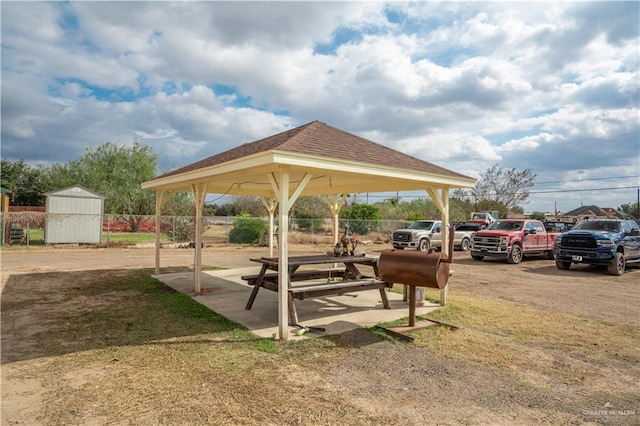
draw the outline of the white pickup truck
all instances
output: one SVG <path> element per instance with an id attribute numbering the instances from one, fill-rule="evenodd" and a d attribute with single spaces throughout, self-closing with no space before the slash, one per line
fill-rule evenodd
<path id="1" fill-rule="evenodd" d="M 431 248 L 440 250 L 442 243 L 442 221 L 420 220 L 414 222 L 406 228 L 395 230 L 392 235 L 392 243 L 394 248 L 401 250 L 405 248 L 414 248 L 418 250 L 428 252 Z M 475 230 L 472 226 L 470 229 L 460 228 L 460 230 L 456 229 L 454 236 L 454 248 L 458 248 L 465 251 L 469 251 L 472 235 Z"/>

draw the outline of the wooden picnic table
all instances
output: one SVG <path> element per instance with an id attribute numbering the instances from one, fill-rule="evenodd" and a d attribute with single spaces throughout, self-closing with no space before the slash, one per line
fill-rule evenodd
<path id="1" fill-rule="evenodd" d="M 287 274 L 289 305 L 289 315 L 291 324 L 298 324 L 298 318 L 294 300 L 332 295 L 338 295 L 350 292 L 379 289 L 384 308 L 390 308 L 385 289 L 392 287 L 392 283 L 388 283 L 378 278 L 377 258 L 369 256 L 345 256 L 311 255 L 309 256 L 292 256 L 288 258 L 288 269 Z M 262 265 L 260 272 L 255 275 L 246 275 L 241 278 L 249 283 L 253 288 L 245 309 L 250 310 L 261 287 L 278 292 L 278 257 L 262 257 L 249 259 Z M 360 270 L 359 265 L 373 268 L 373 276 L 367 275 Z M 306 267 L 321 265 L 312 269 Z M 332 265 L 340 265 L 338 268 Z"/>

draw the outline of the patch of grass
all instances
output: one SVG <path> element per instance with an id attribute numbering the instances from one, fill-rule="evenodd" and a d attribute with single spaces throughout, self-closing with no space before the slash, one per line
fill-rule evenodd
<path id="1" fill-rule="evenodd" d="M 545 380 L 611 387 L 610 380 L 603 384 L 602 376 L 616 377 L 619 371 L 633 365 L 637 375 L 640 371 L 640 350 L 637 343 L 640 339 L 639 329 L 630 325 L 611 324 L 597 320 L 520 305 L 507 301 L 486 299 L 459 292 L 449 294 L 448 305 L 427 315 L 429 318 L 459 327 L 455 332 L 446 327 L 430 327 L 406 333 L 415 339 L 414 344 L 428 349 L 447 358 L 470 362 L 479 366 L 515 372 L 525 379 L 545 386 Z M 407 325 L 407 318 L 401 322 Z"/>
<path id="2" fill-rule="evenodd" d="M 115 246 L 126 245 L 134 245 L 140 243 L 151 243 L 155 242 L 155 233 L 141 232 L 103 232 L 101 245 L 106 246 L 107 244 Z M 45 245 L 44 229 L 40 228 L 28 229 L 29 246 L 34 246 L 36 247 Z M 26 243 L 3 244 L 3 248 L 22 247 L 26 246 Z M 161 234 L 161 242 L 164 243 L 171 242 L 170 237 L 165 234 Z M 24 232 L 27 233 L 27 229 L 25 228 Z"/>
<path id="3" fill-rule="evenodd" d="M 137 232 L 121 232 L 117 233 L 115 232 L 103 232 L 102 239 L 102 244 L 110 243 L 131 244 L 131 245 L 139 243 L 151 243 L 155 242 L 155 233 Z M 165 242 L 170 241 L 167 235 L 161 234 L 161 242 Z"/>
<path id="4" fill-rule="evenodd" d="M 261 338 L 253 342 L 253 347 L 258 350 L 262 352 L 269 353 L 276 353 L 278 350 L 278 345 L 274 339 L 275 338 Z"/>
<path id="5" fill-rule="evenodd" d="M 91 279 L 73 281 L 72 274 L 67 274 L 74 284 L 68 284 L 64 293 L 42 289 L 42 296 L 49 293 L 56 294 L 58 309 L 41 310 L 38 314 L 40 323 L 47 326 L 41 331 L 31 336 L 38 341 L 37 350 L 41 355 L 81 351 L 93 348 L 133 345 L 143 345 L 168 339 L 200 340 L 205 339 L 244 341 L 257 339 L 246 328 L 208 309 L 188 296 L 170 288 L 141 270 L 96 273 Z M 17 306 L 3 302 L 3 311 L 14 311 Z M 31 306 L 41 303 L 36 296 L 31 302 Z M 60 274 L 46 274 L 61 280 Z M 28 308 L 22 300 L 22 308 Z"/>
<path id="6" fill-rule="evenodd" d="M 202 271 L 210 271 L 219 270 L 223 270 L 226 268 L 223 268 L 211 265 L 202 265 L 201 267 Z"/>
<path id="7" fill-rule="evenodd" d="M 131 271 L 102 271 L 81 280 L 68 273 L 68 281 L 55 274 L 38 274 L 39 283 L 57 283 L 55 288 L 33 284 L 28 299 L 31 305 L 3 304 L 3 316 L 15 318 L 27 312 L 37 316 L 41 331 L 26 335 L 30 339 L 28 357 L 18 350 L 4 359 L 3 363 L 17 365 L 12 377 L 41 382 L 46 390 L 42 395 L 40 416 L 51 425 L 101 423 L 106 419 L 114 423 L 143 424 L 321 424 L 391 424 L 382 416 L 364 412 L 338 393 L 315 387 L 298 392 L 294 391 L 286 373 L 318 362 L 318 354 L 341 350 L 329 339 L 312 339 L 301 342 L 282 342 L 254 336 L 242 326 L 205 308 L 187 295 L 174 291 L 149 275 L 146 270 Z M 15 350 L 19 344 L 7 335 L 7 346 Z M 60 298 L 50 305 L 48 300 L 56 293 Z M 309 402 L 309 392 L 313 392 L 313 402 Z"/>

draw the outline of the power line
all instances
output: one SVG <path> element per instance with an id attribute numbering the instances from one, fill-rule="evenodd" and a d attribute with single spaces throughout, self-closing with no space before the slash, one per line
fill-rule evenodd
<path id="1" fill-rule="evenodd" d="M 600 188 L 578 189 L 557 190 L 539 191 L 530 191 L 529 194 L 534 194 L 555 193 L 578 192 L 598 191 L 607 190 L 611 190 L 634 189 L 639 187 L 637 186 L 626 186 L 624 187 L 616 187 Z"/>
<path id="2" fill-rule="evenodd" d="M 529 194 L 542 194 L 561 193 L 582 192 L 599 191 L 608 190 L 612 191 L 616 190 L 633 189 L 639 188 L 636 186 L 625 186 L 623 187 L 617 187 L 595 188 L 577 189 L 555 190 L 529 191 Z M 425 195 L 414 195 L 416 196 L 408 195 L 400 195 L 400 197 L 411 198 L 415 199 L 430 198 L 429 196 Z M 366 195 L 370 198 L 396 198 L 389 195 L 381 195 L 368 193 L 370 194 Z M 489 193 L 485 195 L 498 195 L 495 193 Z M 361 195 L 367 193 L 357 193 L 353 195 Z"/>
<path id="3" fill-rule="evenodd" d="M 625 133 L 621 134 L 590 138 L 588 139 L 566 140 L 557 140 L 551 141 L 544 146 L 549 147 L 556 145 L 567 144 L 582 143 L 596 141 L 601 141 L 610 140 L 621 137 L 626 136 L 631 136 L 640 134 L 640 131 Z"/>
<path id="4" fill-rule="evenodd" d="M 629 176 L 617 176 L 611 177 L 591 178 L 575 180 L 563 180 L 553 181 L 535 182 L 534 185 L 544 184 L 559 183 L 581 182 L 588 181 L 608 180 L 611 179 L 621 179 L 636 178 L 640 177 L 640 175 L 633 175 Z"/>

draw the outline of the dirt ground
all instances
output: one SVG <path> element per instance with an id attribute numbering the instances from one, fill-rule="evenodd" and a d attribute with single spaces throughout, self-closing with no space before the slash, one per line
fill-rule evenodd
<path id="1" fill-rule="evenodd" d="M 575 399 L 576 410 L 599 409 L 603 401 L 589 401 L 560 389 L 534 390 L 525 391 L 515 378 L 508 376 L 500 377 L 462 365 L 437 361 L 425 363 L 420 351 L 383 342 L 372 342 L 353 352 L 353 357 L 331 367 L 331 373 L 324 377 L 292 372 L 291 381 L 314 381 L 315 385 L 349 394 L 365 409 L 385 414 L 394 407 L 403 408 L 404 424 L 431 424 L 432 415 L 442 419 L 442 413 L 449 413 L 447 424 L 492 424 L 585 423 L 579 412 L 569 417 L 559 408 Z M 460 290 L 483 297 L 507 300 L 550 310 L 640 327 L 640 267 L 630 267 L 622 277 L 607 276 L 606 271 L 587 266 L 574 266 L 568 271 L 558 270 L 553 262 L 542 258 L 525 259 L 520 265 L 509 265 L 503 262 L 488 260 L 481 262 L 471 260 L 468 253 L 456 252 L 450 291 Z M 154 267 L 154 251 L 150 249 L 128 249 L 48 248 L 31 250 L 6 250 L 2 252 L 1 281 L 3 290 L 9 277 L 13 275 L 60 271 L 84 271 L 94 275 L 100 270 Z M 29 418 L 27 413 L 36 413 L 39 397 L 43 390 L 37 382 L 13 379 L 6 373 L 11 363 L 2 365 L 3 411 L 1 424 L 47 424 L 40 418 Z M 222 246 L 204 249 L 202 264 L 226 268 L 253 266 L 250 257 L 267 254 L 267 248 L 240 248 Z M 193 249 L 162 249 L 161 254 L 161 268 L 193 267 Z M 3 359 L 11 359 L 9 352 L 29 350 L 21 345 L 5 346 L 6 333 L 12 333 L 11 342 L 20 342 L 20 332 L 28 338 L 29 327 L 6 327 L 2 321 Z M 625 409 L 636 410 L 634 417 L 618 417 L 612 422 L 630 424 L 640 421 L 640 401 L 625 401 Z M 407 406 L 395 396 L 407 392 L 426 403 L 419 409 Z M 394 359 L 409 367 L 401 374 L 389 374 L 384 365 Z M 322 251 L 302 246 L 290 246 L 290 253 L 304 254 Z M 366 251 L 372 254 L 387 247 L 376 246 Z M 356 332 L 350 337 L 354 339 L 368 338 Z M 439 381 L 425 381 L 428 376 L 438 376 Z M 384 405 L 372 406 L 372 401 L 383 401 Z"/>
<path id="2" fill-rule="evenodd" d="M 554 263 L 543 258 L 526 258 L 520 265 L 511 265 L 496 260 L 473 261 L 466 252 L 455 251 L 454 276 L 449 287 L 471 292 L 486 297 L 508 300 L 609 321 L 640 325 L 640 264 L 630 266 L 622 277 L 609 276 L 605 271 L 586 265 L 574 265 L 567 271 L 557 269 Z M 2 253 L 2 284 L 10 274 L 61 271 L 74 271 L 108 269 L 154 268 L 154 251 L 150 249 L 70 249 L 66 248 L 7 251 Z M 256 266 L 249 259 L 257 254 L 262 255 L 268 254 L 268 249 L 263 247 L 237 247 L 222 245 L 203 249 L 202 265 L 229 268 Z M 189 249 L 161 249 L 160 268 L 194 267 L 194 251 Z M 289 247 L 291 253 L 304 254 L 322 252 L 322 247 L 315 248 L 301 245 Z M 373 254 L 388 247 L 372 246 L 367 252 Z"/>

